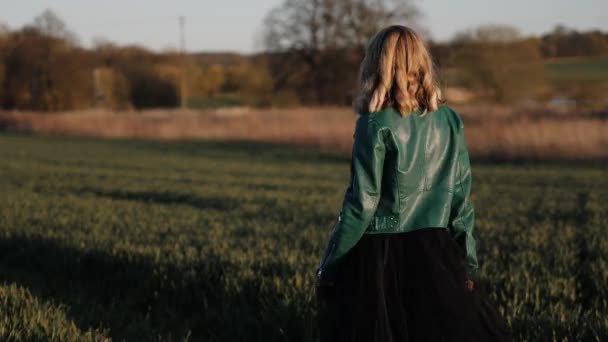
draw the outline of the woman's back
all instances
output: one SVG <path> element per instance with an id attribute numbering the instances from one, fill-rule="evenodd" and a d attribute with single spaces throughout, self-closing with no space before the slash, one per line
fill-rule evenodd
<path id="1" fill-rule="evenodd" d="M 364 119 L 375 122 L 372 126 L 376 126 L 383 139 L 385 152 L 379 201 L 372 222 L 365 233 L 398 232 L 405 232 L 428 227 L 442 227 L 447 228 L 450 221 L 451 204 L 456 185 L 460 185 L 458 174 L 460 170 L 459 153 L 467 153 L 462 136 L 462 122 L 459 116 L 447 106 L 443 106 L 437 111 L 421 115 L 418 111 L 404 117 L 391 108 L 378 113 L 370 114 Z M 468 163 L 461 168 L 468 168 Z"/>
<path id="2" fill-rule="evenodd" d="M 463 125 L 459 115 L 445 105 L 436 111 L 423 114 L 416 110 L 405 117 L 392 108 L 359 116 L 356 124 L 351 167 L 351 178 L 337 225 L 334 230 L 331 243 L 321 263 L 321 269 L 328 273 L 351 250 L 363 234 L 402 233 L 427 228 L 448 228 L 466 253 L 467 273 L 473 280 L 476 276 L 478 266 L 473 234 L 474 214 L 470 199 L 471 174 L 469 160 L 463 133 Z"/>
<path id="3" fill-rule="evenodd" d="M 471 293 L 478 268 L 474 235 L 474 211 L 470 196 L 472 178 L 461 117 L 447 106 L 439 106 L 440 95 L 428 50 L 412 30 L 401 26 L 392 26 L 378 33 L 369 44 L 360 74 L 360 93 L 355 108 L 360 114 L 356 124 L 352 154 L 350 183 L 344 197 L 342 208 L 317 272 L 322 341 L 398 342 L 402 341 L 509 341 L 509 334 L 500 316 L 477 290 Z"/>

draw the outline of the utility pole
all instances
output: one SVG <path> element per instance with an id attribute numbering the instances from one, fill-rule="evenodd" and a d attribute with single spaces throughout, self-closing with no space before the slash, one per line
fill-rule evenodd
<path id="1" fill-rule="evenodd" d="M 180 39 L 180 56 L 181 66 L 180 89 L 180 102 L 181 108 L 187 108 L 187 100 L 188 96 L 187 92 L 186 71 L 186 52 L 185 29 L 185 19 L 184 15 L 179 17 Z"/>

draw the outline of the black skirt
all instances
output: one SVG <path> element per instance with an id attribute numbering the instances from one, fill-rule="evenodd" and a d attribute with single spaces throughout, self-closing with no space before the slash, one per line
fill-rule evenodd
<path id="1" fill-rule="evenodd" d="M 466 276 L 463 253 L 446 229 L 428 228 L 406 233 L 384 234 L 366 234 L 348 254 L 341 263 L 336 275 L 335 286 L 317 288 L 321 342 L 347 341 L 352 342 L 457 341 L 510 341 L 511 337 L 504 321 L 489 299 L 478 285 L 472 292 L 465 288 Z"/>

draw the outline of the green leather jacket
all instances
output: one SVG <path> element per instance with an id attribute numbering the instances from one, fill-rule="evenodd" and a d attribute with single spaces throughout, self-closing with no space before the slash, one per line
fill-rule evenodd
<path id="1" fill-rule="evenodd" d="M 319 282 L 330 282 L 341 260 L 356 244 L 364 234 L 398 233 L 427 228 L 446 228 L 463 249 L 469 279 L 476 279 L 478 266 L 475 241 L 473 236 L 474 220 L 474 211 L 470 197 L 471 181 L 470 163 L 463 130 L 463 122 L 459 115 L 447 106 L 442 106 L 436 111 L 422 115 L 417 111 L 402 117 L 394 108 L 388 108 L 380 112 L 360 115 L 356 123 L 352 155 L 350 184 L 344 197 L 342 209 L 323 256 L 317 273 Z"/>

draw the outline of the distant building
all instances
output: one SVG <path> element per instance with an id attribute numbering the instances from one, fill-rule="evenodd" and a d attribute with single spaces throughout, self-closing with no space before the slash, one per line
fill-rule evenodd
<path id="1" fill-rule="evenodd" d="M 561 111 L 566 111 L 575 109 L 577 107 L 577 103 L 576 100 L 563 96 L 556 96 L 552 98 L 551 98 L 547 104 L 550 108 Z"/>

